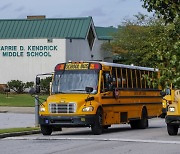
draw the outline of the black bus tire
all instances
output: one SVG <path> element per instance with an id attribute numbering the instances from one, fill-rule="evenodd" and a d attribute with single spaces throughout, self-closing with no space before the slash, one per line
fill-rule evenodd
<path id="1" fill-rule="evenodd" d="M 131 120 L 130 123 L 131 129 L 138 129 L 139 128 L 139 124 L 140 120 Z"/>
<path id="2" fill-rule="evenodd" d="M 142 116 L 140 120 L 139 121 L 139 127 L 140 129 L 144 129 L 148 128 L 149 124 L 148 123 L 148 118 L 147 109 L 145 108 L 143 108 L 142 112 Z"/>
<path id="3" fill-rule="evenodd" d="M 52 131 L 52 127 L 47 125 L 41 125 L 41 133 L 44 135 L 51 135 Z"/>
<path id="4" fill-rule="evenodd" d="M 172 136 L 177 135 L 179 126 L 177 125 L 175 125 L 167 124 L 167 130 L 169 135 Z"/>
<path id="5" fill-rule="evenodd" d="M 96 113 L 94 124 L 91 126 L 92 133 L 95 135 L 99 135 L 102 134 L 103 127 L 102 124 L 102 110 L 103 109 L 99 108 Z"/>

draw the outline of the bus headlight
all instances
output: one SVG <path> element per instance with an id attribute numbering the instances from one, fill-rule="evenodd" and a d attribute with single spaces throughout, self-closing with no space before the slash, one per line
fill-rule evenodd
<path id="1" fill-rule="evenodd" d="M 40 110 L 39 108 L 40 112 L 45 112 L 45 107 L 41 106 L 40 105 Z"/>
<path id="2" fill-rule="evenodd" d="M 169 111 L 171 112 L 175 112 L 175 107 L 169 107 Z"/>
<path id="3" fill-rule="evenodd" d="M 84 112 L 90 112 L 94 110 L 95 109 L 91 106 L 87 107 L 85 107 L 81 110 Z"/>

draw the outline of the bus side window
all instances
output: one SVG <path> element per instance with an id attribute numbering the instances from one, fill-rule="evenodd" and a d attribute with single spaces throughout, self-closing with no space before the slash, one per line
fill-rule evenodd
<path id="1" fill-rule="evenodd" d="M 118 87 L 121 88 L 122 88 L 122 83 L 121 72 L 121 68 L 117 68 L 117 75 Z"/>
<path id="2" fill-rule="evenodd" d="M 149 72 L 149 76 L 150 84 L 150 88 L 153 89 L 153 72 Z"/>
<path id="3" fill-rule="evenodd" d="M 117 79 L 116 74 L 117 76 L 116 70 L 117 69 L 113 67 L 112 70 L 112 83 L 113 89 L 117 87 Z"/>
<path id="4" fill-rule="evenodd" d="M 153 89 L 158 89 L 158 84 L 156 80 L 157 80 L 158 76 L 158 72 L 152 72 L 153 80 L 152 81 L 152 85 Z"/>
<path id="5" fill-rule="evenodd" d="M 122 78 L 123 88 L 127 88 L 127 82 L 126 73 L 126 69 L 123 68 L 122 71 Z"/>
<path id="6" fill-rule="evenodd" d="M 136 73 L 134 69 L 132 71 L 132 78 L 133 88 L 137 88 L 136 85 Z"/>
<path id="7" fill-rule="evenodd" d="M 145 80 L 146 88 L 150 88 L 148 83 L 149 73 L 148 71 L 145 71 L 145 77 L 146 75 Z"/>
<path id="8" fill-rule="evenodd" d="M 138 88 L 142 88 L 141 81 L 141 77 L 140 70 L 136 70 L 137 78 L 137 84 Z"/>
<path id="9" fill-rule="evenodd" d="M 144 71 L 141 71 L 141 78 L 142 84 L 142 88 L 146 88 L 145 78 L 144 74 L 145 75 Z"/>
<path id="10" fill-rule="evenodd" d="M 127 69 L 128 75 L 128 88 L 132 88 L 132 84 L 131 75 L 131 70 L 129 69 Z"/>

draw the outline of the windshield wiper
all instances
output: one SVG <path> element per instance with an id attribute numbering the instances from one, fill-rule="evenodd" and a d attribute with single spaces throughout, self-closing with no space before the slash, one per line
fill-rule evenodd
<path id="1" fill-rule="evenodd" d="M 69 91 L 84 91 L 86 90 L 80 89 L 72 89 Z"/>
<path id="2" fill-rule="evenodd" d="M 64 94 L 64 92 L 60 92 L 62 91 L 58 92 L 54 92 L 54 94 Z"/>

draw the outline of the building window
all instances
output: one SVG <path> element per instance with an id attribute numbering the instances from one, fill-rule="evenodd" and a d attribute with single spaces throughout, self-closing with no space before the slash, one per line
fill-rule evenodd
<path id="1" fill-rule="evenodd" d="M 91 26 L 89 30 L 88 37 L 87 35 L 88 42 L 90 49 L 91 51 L 94 43 L 95 37 L 94 32 L 92 26 Z"/>

